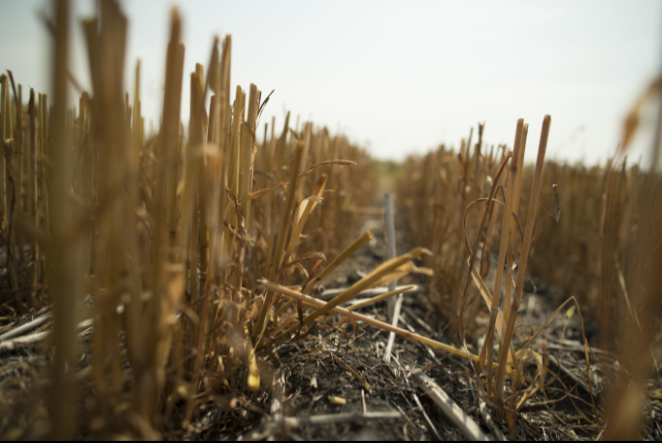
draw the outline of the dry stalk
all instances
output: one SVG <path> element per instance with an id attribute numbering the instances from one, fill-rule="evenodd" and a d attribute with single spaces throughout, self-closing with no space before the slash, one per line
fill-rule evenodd
<path id="1" fill-rule="evenodd" d="M 51 158 L 53 166 L 52 172 L 51 195 L 53 205 L 60 208 L 51 215 L 51 223 L 53 248 L 51 259 L 54 267 L 49 274 L 49 289 L 52 297 L 56 300 L 54 315 L 54 341 L 56 348 L 55 356 L 52 367 L 55 383 L 49 403 L 51 416 L 53 417 L 53 438 L 58 439 L 69 439 L 74 437 L 76 428 L 74 408 L 76 388 L 72 378 L 73 372 L 68 370 L 68 366 L 73 364 L 77 358 L 76 319 L 78 283 L 80 275 L 75 244 L 65 244 L 63 240 L 73 208 L 67 193 L 71 162 L 66 131 L 67 93 L 67 80 L 66 75 L 68 63 L 69 31 L 69 2 L 65 0 L 58 0 L 56 4 L 56 31 L 53 56 L 53 80 L 54 102 L 52 131 L 53 135 Z"/>
<path id="2" fill-rule="evenodd" d="M 510 345 L 518 307 L 520 302 L 523 290 L 524 277 L 530 249 L 535 221 L 535 217 L 540 189 L 545 156 L 551 121 L 551 117 L 548 115 L 543 119 L 543 124 L 534 179 L 534 183 L 532 188 L 527 217 L 527 224 L 525 230 L 516 283 L 516 292 L 510 307 L 510 312 L 502 342 L 502 349 L 507 349 Z M 505 352 L 502 352 L 499 357 L 499 368 L 497 372 L 496 385 L 496 393 L 497 399 L 501 398 L 505 382 L 506 369 Z"/>

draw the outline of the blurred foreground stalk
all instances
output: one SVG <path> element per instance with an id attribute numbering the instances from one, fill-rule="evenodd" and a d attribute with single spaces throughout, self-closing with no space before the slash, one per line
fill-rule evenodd
<path id="1" fill-rule="evenodd" d="M 51 155 L 52 160 L 51 183 L 51 199 L 53 207 L 58 209 L 51 214 L 51 237 L 50 254 L 52 266 L 49 284 L 50 293 L 55 305 L 54 326 L 55 357 L 53 363 L 54 383 L 49 402 L 52 421 L 52 438 L 60 440 L 73 439 L 76 429 L 75 414 L 76 388 L 73 378 L 77 352 L 76 323 L 77 298 L 80 288 L 78 283 L 81 278 L 78 242 L 67 235 L 76 216 L 75 208 L 68 194 L 71 174 L 71 154 L 67 126 L 67 79 L 70 9 L 68 0 L 58 0 L 55 4 L 56 20 L 56 31 L 53 55 L 53 83 L 54 101 L 52 131 L 53 137 Z"/>

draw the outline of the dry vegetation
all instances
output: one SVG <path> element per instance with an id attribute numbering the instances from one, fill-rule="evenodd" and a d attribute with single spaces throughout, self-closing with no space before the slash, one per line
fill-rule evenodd
<path id="1" fill-rule="evenodd" d="M 604 429 L 606 409 L 614 419 L 607 421 L 607 439 L 639 436 L 639 419 L 643 411 L 639 399 L 652 366 L 657 370 L 656 354 L 660 344 L 651 343 L 660 322 L 659 276 L 652 270 L 662 264 L 659 246 L 662 241 L 661 181 L 658 174 L 641 171 L 636 165 L 628 167 L 621 154 L 604 168 L 543 162 L 551 118 L 545 116 L 535 169 L 522 166 L 529 126 L 519 120 L 512 152 L 505 146 L 487 147 L 482 144 L 483 124 L 478 124 L 478 142 L 471 145 L 471 134 L 458 153 L 443 146 L 423 157 L 410 157 L 404 162 L 398 187 L 403 208 L 419 244 L 429 244 L 433 254 L 425 260 L 435 273 L 430 283 L 430 300 L 464 341 L 466 332 L 475 341 L 481 334 L 486 335 L 474 373 L 484 387 L 487 400 L 503 407 L 506 412 L 527 410 L 526 400 L 545 390 L 550 357 L 544 340 L 537 341 L 548 321 L 535 331 L 522 325 L 517 335 L 514 330 L 518 311 L 524 310 L 523 291 L 530 275 L 555 286 L 556 315 L 571 302 L 578 309 L 586 366 L 583 377 L 588 377 L 595 362 L 584 329 L 581 312 L 589 312 L 589 319 L 596 321 L 600 329 L 595 341 L 599 349 L 618 355 L 628 377 L 625 382 L 605 363 L 602 368 L 605 385 L 604 406 L 595 402 L 594 393 L 589 391 L 593 416 L 582 415 L 582 428 Z M 499 337 L 499 357 L 493 367 L 492 341 Z M 498 254 L 498 262 L 490 263 L 490 250 Z M 506 373 L 512 382 L 504 393 Z M 640 102 L 631 113 L 630 121 L 636 117 Z M 535 374 L 526 375 L 531 365 L 536 367 Z M 499 309 L 501 295 L 506 299 Z"/>
<path id="2" fill-rule="evenodd" d="M 545 116 L 535 168 L 523 165 L 529 125 L 518 120 L 512 149 L 484 145 L 482 124 L 456 152 L 443 146 L 423 157 L 410 157 L 397 168 L 397 200 L 417 248 L 381 264 L 327 302 L 308 296 L 374 237 L 370 230 L 355 236 L 363 214 L 373 214 L 380 178 L 378 163 L 344 137 L 307 122 L 259 122 L 269 98 L 254 85 L 230 87 L 232 37 L 214 41 L 207 65 L 185 74 L 180 17 L 173 9 L 165 70 L 165 90 L 161 126 L 154 134 L 146 133 L 138 87 L 129 95 L 123 83 L 127 21 L 114 1 L 100 1 L 99 17 L 84 22 L 93 90 L 82 91 L 67 69 L 71 23 L 67 0 L 57 0 L 54 20 L 47 23 L 53 34 L 53 97 L 22 89 L 10 73 L 1 76 L 0 137 L 4 144 L 0 172 L 0 205 L 3 260 L 0 330 L 0 434 L 5 438 L 187 437 L 206 409 L 255 408 L 249 396 L 272 392 L 273 369 L 281 365 L 273 347 L 284 342 L 301 342 L 313 331 L 332 330 L 347 322 L 384 329 L 454 357 L 478 391 L 475 410 L 490 410 L 493 418 L 483 423 L 518 438 L 524 412 L 548 411 L 569 398 L 574 406 L 575 422 L 562 424 L 594 438 L 637 437 L 646 406 L 640 395 L 660 392 L 659 380 L 649 378 L 657 346 L 654 340 L 659 323 L 662 252 L 662 186 L 659 175 L 628 165 L 620 155 L 604 169 L 544 162 L 551 117 Z M 367 289 L 389 284 L 410 274 L 422 274 L 427 280 L 428 321 L 438 320 L 440 335 L 432 339 L 355 311 L 404 290 L 396 290 L 348 309 L 346 304 Z M 584 368 L 574 386 L 566 386 L 556 372 L 544 338 L 557 313 L 580 320 L 579 350 Z M 532 291 L 531 280 L 559 288 L 546 322 L 527 328 L 517 320 Z M 659 92 L 656 82 L 636 105 L 626 127 L 623 152 L 627 149 L 643 101 Z M 592 372 L 601 357 L 604 364 L 599 399 Z M 585 333 L 583 320 L 600 325 L 597 338 Z M 190 106 L 188 129 L 180 120 L 182 106 Z M 81 95 L 77 106 L 67 102 L 71 88 Z M 369 386 L 357 371 L 342 363 L 369 392 Z M 191 103 L 180 103 L 183 87 L 190 88 Z M 140 63 L 135 66 L 135 85 L 139 85 Z M 47 345 L 29 347 L 45 338 Z M 412 264 L 422 258 L 425 268 Z"/>

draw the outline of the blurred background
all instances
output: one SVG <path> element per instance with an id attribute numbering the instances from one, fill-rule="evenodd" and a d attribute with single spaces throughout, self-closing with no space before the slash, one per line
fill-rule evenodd
<path id="1" fill-rule="evenodd" d="M 143 114 L 157 126 L 162 104 L 168 16 L 171 6 L 178 5 L 184 19 L 185 72 L 193 71 L 197 62 L 207 66 L 213 36 L 233 35 L 232 82 L 247 89 L 252 82 L 266 93 L 276 90 L 261 119 L 261 126 L 275 116 L 279 128 L 288 108 L 303 121 L 314 120 L 316 124 L 343 131 L 352 141 L 367 146 L 376 158 L 400 160 L 410 153 L 422 153 L 443 143 L 456 146 L 478 122 L 486 122 L 484 138 L 489 144 L 512 143 L 517 117 L 531 122 L 531 134 L 538 134 L 544 113 L 554 118 L 547 158 L 602 165 L 616 150 L 624 117 L 635 98 L 660 70 L 662 58 L 662 2 L 653 0 L 623 1 L 485 1 L 405 2 L 347 1 L 323 2 L 289 1 L 275 2 L 167 1 L 132 0 L 121 4 L 130 21 L 126 86 L 133 92 L 133 72 L 137 58 L 141 60 Z M 45 0 L 0 1 L 0 70 L 11 69 L 17 82 L 49 93 L 50 40 L 39 14 L 50 15 L 50 3 Z M 646 165 L 655 119 L 653 110 L 648 108 L 630 154 L 631 161 Z M 72 70 L 83 88 L 91 89 L 81 26 L 77 26 L 73 35 L 75 46 Z M 75 20 L 91 16 L 97 6 L 95 1 L 74 0 Z M 188 106 L 183 106 L 182 121 L 188 121 Z M 535 149 L 529 149 L 527 160 L 534 161 Z M 188 88 L 184 88 L 183 103 L 188 103 Z"/>

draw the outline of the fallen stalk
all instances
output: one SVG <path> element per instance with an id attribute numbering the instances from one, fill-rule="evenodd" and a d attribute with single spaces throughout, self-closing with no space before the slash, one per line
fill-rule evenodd
<path id="1" fill-rule="evenodd" d="M 29 322 L 15 328 L 1 335 L 0 336 L 0 342 L 4 342 L 18 336 L 33 330 L 37 328 L 45 323 L 54 317 L 52 312 L 48 312 L 35 318 Z"/>
<path id="2" fill-rule="evenodd" d="M 498 427 L 494 421 L 485 402 L 480 401 L 479 410 L 481 417 L 486 425 L 490 430 L 495 438 L 499 441 L 506 441 L 506 440 Z"/>
<path id="3" fill-rule="evenodd" d="M 350 413 L 330 414 L 325 414 L 306 417 L 285 417 L 280 424 L 287 428 L 294 428 L 307 425 L 318 425 L 349 422 L 363 420 L 386 419 L 398 419 L 402 417 L 402 413 L 395 411 L 387 411 L 383 412 Z"/>
<path id="4" fill-rule="evenodd" d="M 347 307 L 347 311 L 354 311 L 376 303 L 385 300 L 389 299 L 394 296 L 401 294 L 407 293 L 409 289 L 414 288 L 412 284 L 411 286 L 403 286 L 399 288 L 394 291 L 388 292 L 372 298 L 354 300 L 349 303 L 355 302 L 355 303 Z M 303 302 L 304 305 L 310 307 L 316 307 L 318 306 L 308 302 Z M 282 330 L 284 328 L 279 326 L 278 330 Z"/>
<path id="5" fill-rule="evenodd" d="M 357 303 L 347 307 L 347 311 L 354 311 L 370 305 L 390 298 L 396 295 L 402 294 L 408 291 L 408 289 L 415 287 L 413 286 L 402 286 L 394 291 L 385 293 L 376 297 L 360 300 L 352 300 Z M 296 315 L 290 317 L 272 331 L 272 335 L 277 335 L 293 321 L 297 319 Z M 303 302 L 304 306 L 310 307 L 314 308 L 318 306 L 308 302 Z M 290 299 L 287 306 L 293 304 L 294 299 Z"/>
<path id="6" fill-rule="evenodd" d="M 16 345 L 25 344 L 35 343 L 47 338 L 51 333 L 50 329 L 45 331 L 37 332 L 29 335 L 23 336 L 18 337 L 11 340 L 4 341 L 0 343 L 0 353 L 15 350 Z M 77 328 L 83 330 L 84 330 L 93 325 L 93 319 L 88 319 L 78 323 Z"/>
<path id="7" fill-rule="evenodd" d="M 406 339 L 418 341 L 427 344 L 432 347 L 437 348 L 461 357 L 470 357 L 473 361 L 478 361 L 478 356 L 472 354 L 468 354 L 464 351 L 437 341 L 410 332 L 393 326 L 389 324 L 348 310 L 340 307 L 330 309 L 330 313 L 343 315 L 356 321 L 360 321 L 370 325 L 402 336 Z M 260 281 L 266 289 L 292 298 L 298 301 L 307 302 L 321 308 L 326 307 L 327 303 L 313 298 L 263 279 Z M 256 348 L 256 352 L 265 346 L 261 345 Z"/>
<path id="8" fill-rule="evenodd" d="M 386 299 L 391 300 L 391 297 L 401 294 L 407 293 L 415 287 L 413 284 L 409 286 L 403 286 L 375 297 L 369 298 L 365 300 L 359 302 L 347 308 L 349 311 L 353 311 Z"/>
<path id="9" fill-rule="evenodd" d="M 320 274 L 309 281 L 305 286 L 302 293 L 306 293 L 318 284 L 322 280 L 332 272 L 359 249 L 373 238 L 373 234 L 369 231 L 366 231 L 351 244 L 330 263 Z M 294 302 L 294 300 L 290 300 L 278 309 L 273 318 L 277 318 L 284 313 L 286 309 L 290 307 Z M 344 292 L 347 289 L 343 289 L 340 293 Z"/>
<path id="10" fill-rule="evenodd" d="M 275 338 L 278 340 L 281 339 L 302 327 L 314 321 L 317 317 L 327 315 L 333 308 L 354 298 L 362 291 L 372 286 L 387 283 L 416 270 L 419 272 L 431 271 L 420 268 L 416 269 L 411 262 L 422 255 L 431 255 L 430 251 L 424 248 L 418 248 L 414 249 L 410 252 L 394 259 L 388 260 L 376 268 L 364 278 L 356 283 L 346 291 L 336 297 L 328 303 L 316 310 Z M 408 267 L 404 272 L 402 269 Z"/>
<path id="11" fill-rule="evenodd" d="M 490 441 L 490 438 L 481 431 L 479 425 L 454 402 L 443 389 L 442 389 L 430 378 L 420 371 L 415 371 L 410 376 L 418 387 L 430 397 L 465 436 L 468 440 L 475 441 Z"/>
<path id="12" fill-rule="evenodd" d="M 379 296 L 386 293 L 391 291 L 388 287 L 376 287 L 364 291 L 357 295 L 357 297 L 372 297 Z M 324 291 L 321 295 L 317 298 L 324 301 L 328 301 L 332 299 L 338 295 L 346 291 L 349 288 L 338 288 Z M 411 285 L 409 286 L 396 286 L 395 290 L 397 291 L 407 287 L 412 288 L 405 291 L 406 293 L 411 294 L 421 293 L 425 292 L 425 288 L 420 285 Z"/>
<path id="13" fill-rule="evenodd" d="M 443 441 L 443 438 L 439 435 L 438 431 L 432 422 L 422 405 L 418 396 L 413 391 L 412 396 L 419 410 L 422 414 L 426 421 L 428 425 L 439 441 Z"/>

